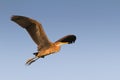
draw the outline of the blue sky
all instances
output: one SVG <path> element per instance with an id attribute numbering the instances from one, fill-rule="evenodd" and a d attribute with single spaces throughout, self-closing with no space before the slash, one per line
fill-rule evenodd
<path id="1" fill-rule="evenodd" d="M 1 0 L 0 3 L 0 38 L 0 55 L 1 53 L 0 60 L 1 65 L 0 68 L 0 80 L 36 80 L 120 80 L 120 38 L 120 0 L 8 0 Z M 53 42 L 62 37 L 68 34 L 74 34 L 78 37 L 75 44 L 66 45 L 62 46 L 61 50 L 59 53 L 45 57 L 44 59 L 40 59 L 34 63 L 30 66 L 25 66 L 25 61 L 29 58 L 33 57 L 32 53 L 37 51 L 36 46 L 29 36 L 26 31 L 10 20 L 12 15 L 21 15 L 30 17 L 37 20 L 41 22 L 49 38 Z"/>

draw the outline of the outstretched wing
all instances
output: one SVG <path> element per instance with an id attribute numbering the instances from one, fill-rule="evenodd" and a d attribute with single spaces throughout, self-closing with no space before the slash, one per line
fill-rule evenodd
<path id="1" fill-rule="evenodd" d="M 66 36 L 65 36 L 62 38 L 56 41 L 57 42 L 68 42 L 68 44 L 74 43 L 76 39 L 76 36 L 74 35 L 68 35 Z"/>
<path id="2" fill-rule="evenodd" d="M 24 16 L 19 16 L 15 15 L 13 16 L 12 16 L 11 20 L 15 22 L 22 27 L 25 28 L 30 35 L 33 40 L 38 46 L 38 50 L 40 50 L 45 47 L 49 46 L 51 43 L 48 39 L 43 29 L 41 24 L 35 20 L 32 19 Z"/>

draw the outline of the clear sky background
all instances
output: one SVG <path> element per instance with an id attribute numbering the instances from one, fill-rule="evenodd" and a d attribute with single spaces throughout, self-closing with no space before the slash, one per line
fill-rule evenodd
<path id="1" fill-rule="evenodd" d="M 120 80 L 120 0 L 0 0 L 0 80 Z M 25 63 L 27 59 L 33 57 L 32 53 L 37 51 L 36 46 L 25 30 L 21 28 L 15 23 L 10 20 L 12 15 L 21 15 L 30 17 L 35 19 L 41 22 L 49 38 L 53 42 L 62 37 L 68 34 L 74 34 L 78 37 L 75 44 L 66 45 L 62 46 L 61 50 L 59 53 L 45 57 L 44 59 L 40 59 L 31 65 L 26 67 Z"/>

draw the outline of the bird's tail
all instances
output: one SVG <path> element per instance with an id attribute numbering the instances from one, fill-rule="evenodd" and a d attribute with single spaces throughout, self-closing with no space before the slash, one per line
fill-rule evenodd
<path id="1" fill-rule="evenodd" d="M 36 52 L 34 53 L 32 54 L 36 56 L 38 55 L 38 52 Z"/>
<path id="2" fill-rule="evenodd" d="M 26 63 L 26 65 L 31 65 L 31 63 L 35 62 L 35 61 L 40 58 L 37 57 L 33 57 L 35 58 L 28 59 Z"/>

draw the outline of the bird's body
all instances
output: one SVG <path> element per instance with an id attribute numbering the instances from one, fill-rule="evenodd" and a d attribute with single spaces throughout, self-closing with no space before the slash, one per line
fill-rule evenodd
<path id="1" fill-rule="evenodd" d="M 51 44 L 53 45 L 49 45 L 51 46 L 45 49 L 42 49 L 41 51 L 34 53 L 35 57 L 30 59 L 27 60 L 29 61 L 25 62 L 30 65 L 30 64 L 40 58 L 44 58 L 46 56 L 60 51 L 60 46 L 59 46 L 55 44 Z"/>
<path id="2" fill-rule="evenodd" d="M 75 42 L 76 38 L 76 36 L 74 35 L 68 35 L 60 39 L 53 43 L 50 41 L 49 40 L 46 35 L 43 29 L 41 24 L 35 20 L 32 19 L 27 17 L 21 16 L 16 16 L 18 15 L 14 16 L 10 19 L 20 25 L 21 27 L 25 28 L 30 35 L 33 40 L 37 45 L 38 49 L 38 52 L 34 53 L 35 57 L 32 58 L 27 61 L 26 64 L 30 65 L 31 63 L 36 61 L 37 59 L 42 58 L 43 58 L 48 55 L 58 52 L 60 49 L 61 45 L 66 44 L 70 44 L 74 42 Z"/>
<path id="3" fill-rule="evenodd" d="M 49 47 L 38 52 L 39 53 L 35 56 L 41 57 L 42 56 L 50 55 L 50 54 L 58 52 L 60 50 L 60 46 L 59 46 L 55 44 L 51 44 L 50 47 Z"/>

